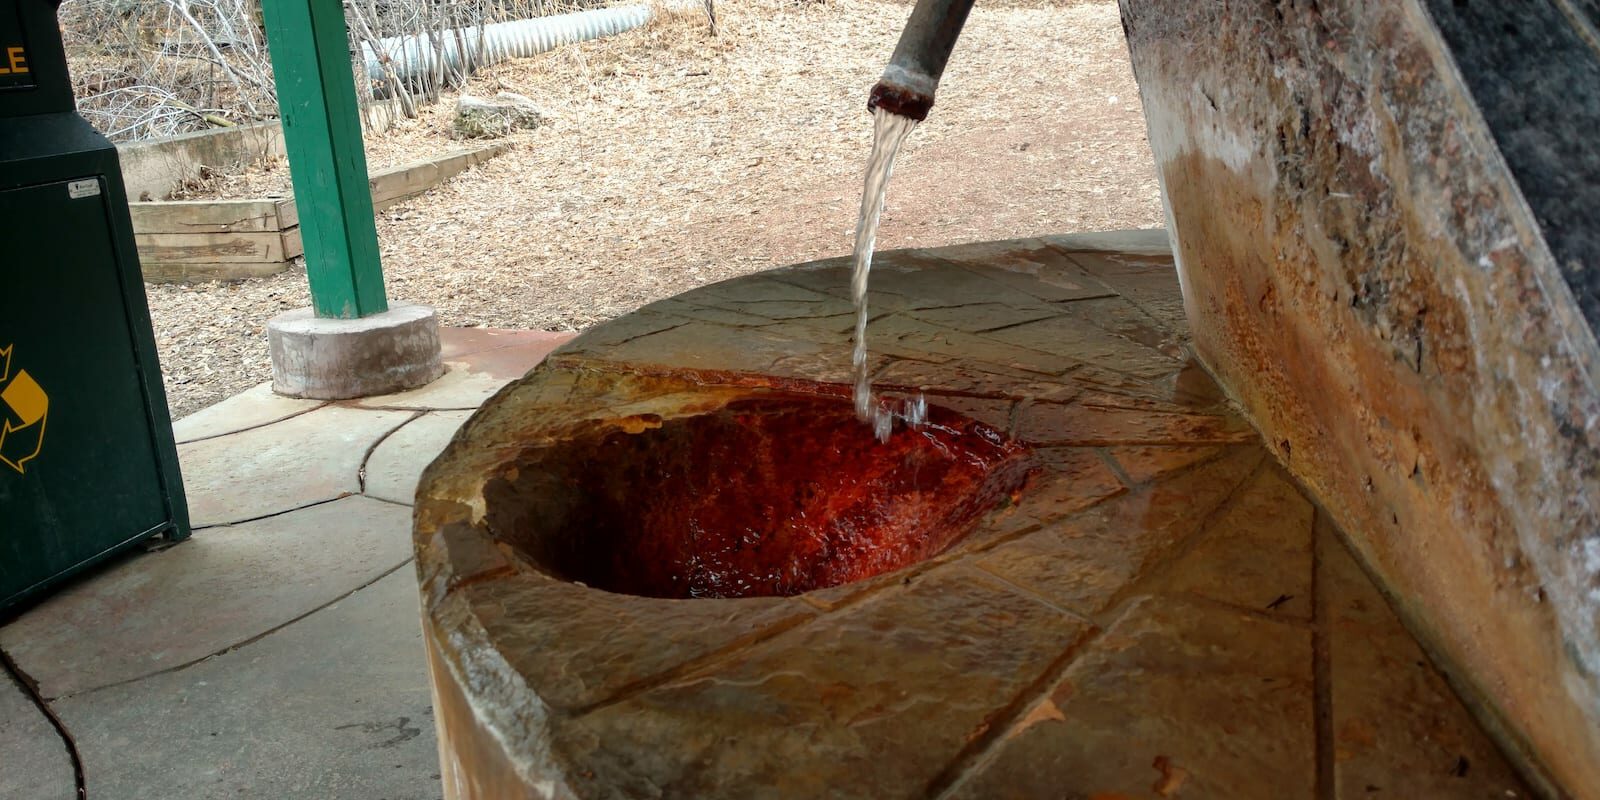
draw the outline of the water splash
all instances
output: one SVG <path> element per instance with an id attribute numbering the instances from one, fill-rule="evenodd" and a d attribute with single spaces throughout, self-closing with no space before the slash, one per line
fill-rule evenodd
<path id="1" fill-rule="evenodd" d="M 866 173 L 861 209 L 856 230 L 853 251 L 852 297 L 855 306 L 856 318 L 852 359 L 855 376 L 854 399 L 856 414 L 861 421 L 871 425 L 878 440 L 887 442 L 895 417 L 901 417 L 914 427 L 920 425 L 926 417 L 926 402 L 920 395 L 907 403 L 903 410 L 897 411 L 878 401 L 872 390 L 867 360 L 866 331 L 869 316 L 867 288 L 879 222 L 885 203 L 889 181 L 898 151 L 917 124 L 914 120 L 877 108 L 874 112 L 874 137 Z"/>

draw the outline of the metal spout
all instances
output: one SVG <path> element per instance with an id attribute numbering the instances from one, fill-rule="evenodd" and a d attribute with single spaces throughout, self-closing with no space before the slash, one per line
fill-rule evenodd
<path id="1" fill-rule="evenodd" d="M 974 0 L 918 0 L 903 31 L 889 64 L 869 95 L 868 110 L 880 108 L 895 114 L 920 121 L 925 119 L 933 104 L 936 89 Z"/>

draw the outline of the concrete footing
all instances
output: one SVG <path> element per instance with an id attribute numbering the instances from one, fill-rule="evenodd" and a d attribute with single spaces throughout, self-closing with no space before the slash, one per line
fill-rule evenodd
<path id="1" fill-rule="evenodd" d="M 357 319 L 329 319 L 316 317 L 311 308 L 297 309 L 272 318 L 267 327 L 273 370 L 273 391 L 283 395 L 321 399 L 343 399 L 390 393 L 424 385 L 443 373 L 436 313 L 428 306 L 395 303 L 387 312 Z"/>

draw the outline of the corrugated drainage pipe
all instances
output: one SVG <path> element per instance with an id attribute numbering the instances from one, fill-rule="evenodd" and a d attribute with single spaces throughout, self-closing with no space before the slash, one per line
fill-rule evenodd
<path id="1" fill-rule="evenodd" d="M 362 53 L 367 74 L 375 86 L 386 86 L 390 77 L 385 68 L 386 61 L 396 80 L 405 81 L 437 72 L 442 65 L 444 72 L 462 72 L 464 63 L 473 68 L 492 64 L 508 58 L 533 56 L 562 45 L 612 35 L 638 27 L 648 21 L 652 12 L 649 5 L 628 5 L 493 24 L 444 32 L 377 39 L 376 47 L 369 43 L 363 44 Z"/>

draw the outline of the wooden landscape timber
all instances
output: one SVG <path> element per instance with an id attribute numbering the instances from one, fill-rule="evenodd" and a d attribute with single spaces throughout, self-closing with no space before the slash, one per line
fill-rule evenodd
<path id="1" fill-rule="evenodd" d="M 267 276 L 284 270 L 303 252 L 296 201 L 292 198 L 263 198 L 255 199 L 162 201 L 129 203 L 144 280 L 149 283 L 173 283 L 216 280 L 239 280 Z M 500 142 L 479 148 L 455 151 L 436 158 L 416 161 L 372 174 L 369 181 L 375 211 L 381 211 L 431 189 L 472 166 L 501 154 L 509 145 Z"/>

